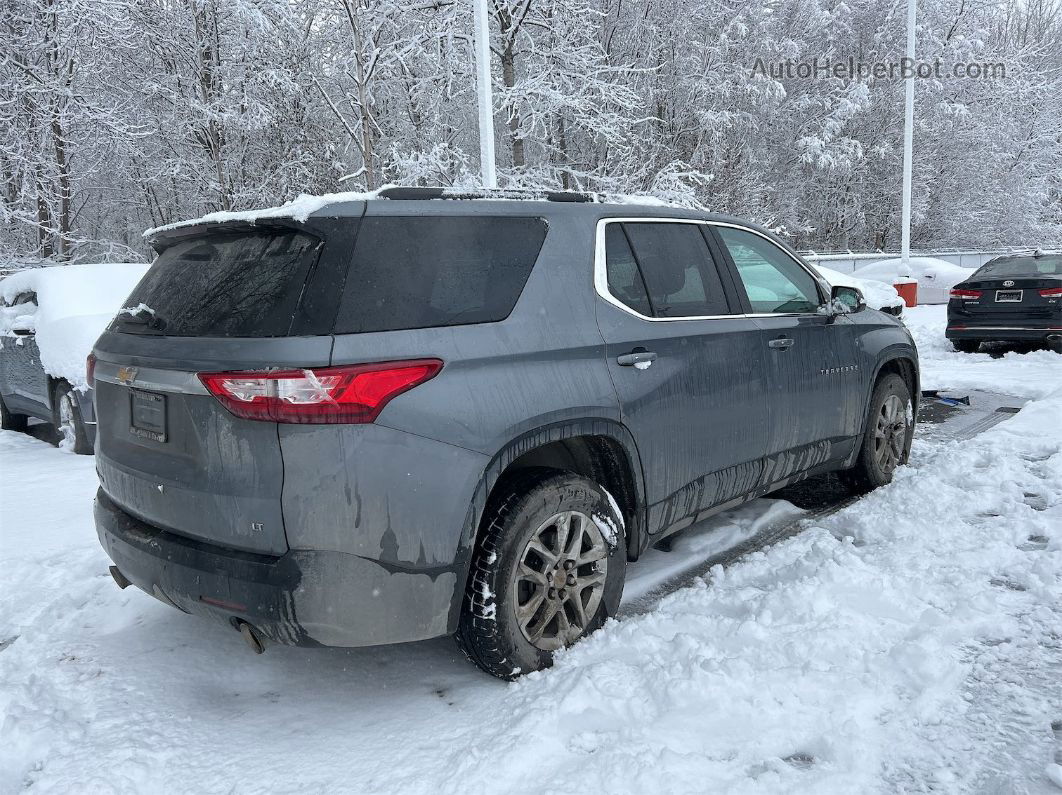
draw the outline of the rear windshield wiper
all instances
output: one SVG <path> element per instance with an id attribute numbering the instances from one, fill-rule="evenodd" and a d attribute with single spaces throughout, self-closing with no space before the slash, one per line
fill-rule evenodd
<path id="1" fill-rule="evenodd" d="M 161 332 L 166 326 L 165 320 L 158 316 L 156 312 L 145 304 L 141 303 L 135 307 L 123 307 L 116 316 L 116 322 L 128 325 L 139 325 L 156 332 Z"/>

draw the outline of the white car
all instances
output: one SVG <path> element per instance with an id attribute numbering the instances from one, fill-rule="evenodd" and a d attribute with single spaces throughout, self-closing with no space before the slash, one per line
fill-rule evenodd
<path id="1" fill-rule="evenodd" d="M 970 278 L 975 269 L 960 266 L 944 260 L 930 257 L 911 257 L 909 261 L 911 270 L 911 277 L 918 282 L 918 302 L 928 304 L 944 304 L 948 302 L 950 290 L 955 285 Z M 874 263 L 855 270 L 853 275 L 859 278 L 892 285 L 898 278 L 901 266 L 901 258 L 891 258 Z"/>
<path id="2" fill-rule="evenodd" d="M 851 274 L 846 274 L 818 265 L 813 265 L 819 273 L 831 286 L 840 286 L 858 288 L 862 293 L 868 307 L 898 316 L 902 314 L 905 303 L 896 290 L 892 285 L 877 281 L 859 278 Z"/>

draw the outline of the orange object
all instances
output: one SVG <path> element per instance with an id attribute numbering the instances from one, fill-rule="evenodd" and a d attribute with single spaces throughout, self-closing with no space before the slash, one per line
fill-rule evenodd
<path id="1" fill-rule="evenodd" d="M 893 285 L 908 308 L 917 307 L 917 281 L 913 281 L 896 283 Z"/>

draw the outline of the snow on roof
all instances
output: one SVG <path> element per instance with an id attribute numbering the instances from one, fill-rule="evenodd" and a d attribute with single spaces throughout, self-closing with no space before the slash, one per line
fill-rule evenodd
<path id="1" fill-rule="evenodd" d="M 272 218 L 289 218 L 299 222 L 305 222 L 309 216 L 330 205 L 361 201 L 376 198 L 382 190 L 395 186 L 387 185 L 375 191 L 367 192 L 343 192 L 318 195 L 302 194 L 280 206 L 243 211 L 221 211 L 210 213 L 199 218 L 181 221 L 149 229 L 145 231 L 143 236 L 147 238 L 163 232 L 195 225 L 211 223 L 242 222 L 253 223 L 258 220 Z"/>
<path id="2" fill-rule="evenodd" d="M 318 195 L 302 194 L 296 198 L 279 206 L 235 212 L 225 211 L 214 212 L 195 219 L 180 221 L 146 230 L 142 236 L 149 238 L 161 233 L 185 227 L 214 223 L 239 222 L 253 223 L 261 219 L 282 218 L 304 222 L 312 215 L 332 205 L 387 198 L 386 193 L 401 186 L 387 184 L 376 190 L 367 192 L 343 192 Z M 474 200 L 509 201 L 545 200 L 550 195 L 558 192 L 548 188 L 534 189 L 516 188 L 512 189 L 442 188 L 441 197 L 459 198 Z M 704 210 L 700 205 L 673 202 L 649 195 L 640 195 L 585 193 L 589 202 L 675 208 Z"/>

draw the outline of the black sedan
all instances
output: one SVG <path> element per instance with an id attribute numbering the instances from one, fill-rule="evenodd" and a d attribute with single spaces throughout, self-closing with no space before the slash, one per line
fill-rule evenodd
<path id="1" fill-rule="evenodd" d="M 1041 343 L 1062 354 L 1062 255 L 1037 252 L 1032 254 L 1003 256 L 989 261 L 965 281 L 956 285 L 950 293 L 946 334 L 958 351 L 970 353 L 977 351 L 981 343 L 991 341 Z"/>

